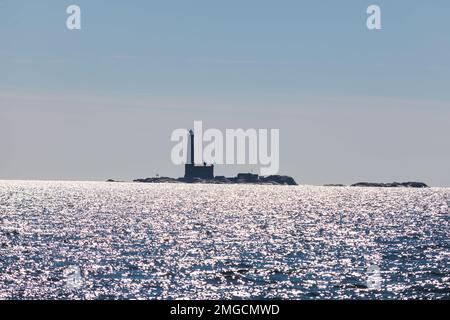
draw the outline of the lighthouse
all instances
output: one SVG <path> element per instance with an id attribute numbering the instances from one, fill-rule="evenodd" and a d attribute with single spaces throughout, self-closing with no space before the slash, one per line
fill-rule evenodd
<path id="1" fill-rule="evenodd" d="M 195 165 L 195 157 L 194 150 L 195 142 L 194 131 L 189 129 L 188 144 L 187 157 L 187 161 L 185 165 L 185 173 L 184 178 L 191 180 L 195 179 L 210 180 L 214 180 L 214 165 L 208 165 L 205 163 L 202 165 Z"/>

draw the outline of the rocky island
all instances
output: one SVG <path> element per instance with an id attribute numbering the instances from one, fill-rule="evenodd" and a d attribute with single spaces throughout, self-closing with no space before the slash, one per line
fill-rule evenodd
<path id="1" fill-rule="evenodd" d="M 185 165 L 185 172 L 184 177 L 177 178 L 163 177 L 158 177 L 137 179 L 132 182 L 141 183 L 192 183 L 215 184 L 246 184 L 269 185 L 298 185 L 292 177 L 279 175 L 259 176 L 258 174 L 248 173 L 240 173 L 235 177 L 215 176 L 214 171 L 215 167 L 214 164 L 200 163 L 195 163 L 194 132 L 190 129 L 188 139 L 188 144 L 189 148 Z M 113 182 L 115 181 L 109 178 L 108 182 Z"/>
<path id="2" fill-rule="evenodd" d="M 292 177 L 279 175 L 273 175 L 265 177 L 257 174 L 247 173 L 241 173 L 234 177 L 216 176 L 212 179 L 208 179 L 197 177 L 184 177 L 180 178 L 160 177 L 149 178 L 139 179 L 134 180 L 134 182 L 145 183 L 194 183 L 217 184 L 247 184 L 270 185 L 297 185 L 296 181 Z"/>
<path id="3" fill-rule="evenodd" d="M 426 184 L 422 182 L 404 182 L 398 183 L 400 182 L 384 183 L 376 183 L 360 182 L 358 183 L 350 185 L 353 187 L 374 187 L 395 188 L 401 187 L 410 188 L 427 188 L 430 187 Z"/>
<path id="4" fill-rule="evenodd" d="M 406 188 L 428 188 L 430 187 L 426 184 L 422 182 L 401 182 L 383 183 L 363 182 L 359 182 L 354 184 L 350 185 L 350 187 L 371 187 L 392 188 L 397 188 L 401 187 Z M 347 187 L 346 185 L 340 184 L 326 184 L 325 187 Z"/>

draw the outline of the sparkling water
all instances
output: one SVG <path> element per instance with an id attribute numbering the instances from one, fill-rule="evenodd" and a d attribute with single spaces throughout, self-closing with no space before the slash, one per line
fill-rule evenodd
<path id="1" fill-rule="evenodd" d="M 0 299 L 280 299 L 332 299 L 363 298 L 394 299 L 417 298 L 431 299 L 450 298 L 450 189 L 442 188 L 418 189 L 397 189 L 337 187 L 174 184 L 105 183 L 91 182 L 40 182 L 0 181 Z"/>

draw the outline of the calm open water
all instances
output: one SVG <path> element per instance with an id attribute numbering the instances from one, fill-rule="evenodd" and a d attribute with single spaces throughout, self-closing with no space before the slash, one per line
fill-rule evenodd
<path id="1" fill-rule="evenodd" d="M 176 299 L 256 298 L 317 299 L 367 298 L 401 299 L 408 298 L 450 298 L 450 189 L 394 189 L 285 186 L 150 184 L 74 182 L 28 182 L 0 181 L 0 299 L 65 299 L 70 298 L 93 299 Z"/>

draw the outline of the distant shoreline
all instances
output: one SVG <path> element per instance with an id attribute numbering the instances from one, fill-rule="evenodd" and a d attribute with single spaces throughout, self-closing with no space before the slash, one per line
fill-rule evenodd
<path id="1" fill-rule="evenodd" d="M 199 184 L 240 184 L 263 185 L 282 185 L 284 184 L 269 182 L 264 182 L 262 181 L 254 183 L 250 182 L 233 182 L 225 183 L 218 181 L 205 181 L 197 179 L 193 181 L 187 181 L 183 178 L 174 179 L 176 178 L 157 177 L 159 178 L 152 178 L 129 180 L 117 180 L 113 179 L 103 180 L 78 180 L 62 179 L 58 180 L 54 179 L 0 179 L 0 183 L 3 182 L 50 182 L 69 183 L 73 182 L 80 183 L 135 183 L 176 183 Z M 294 185 L 317 187 L 326 187 L 347 188 L 351 187 L 370 188 L 410 188 L 419 189 L 428 188 L 449 189 L 450 186 L 430 186 L 421 182 L 404 182 L 400 183 L 396 182 L 390 183 L 375 183 L 362 182 L 358 183 L 346 185 L 344 184 L 307 184 L 309 183 L 301 184 L 296 184 Z"/>
<path id="2" fill-rule="evenodd" d="M 218 176 L 211 180 L 195 178 L 196 179 L 178 178 L 164 177 L 142 178 L 133 180 L 132 182 L 139 183 L 175 183 L 198 184 L 240 184 L 263 185 L 289 185 L 298 186 L 297 182 L 290 176 L 280 176 L 278 175 L 265 177 L 261 177 L 255 174 L 239 174 L 235 177 L 229 178 L 222 176 Z M 326 184 L 321 187 L 350 187 L 373 188 L 413 188 L 417 189 L 430 188 L 426 183 L 420 182 L 395 182 L 389 183 L 367 182 L 359 182 L 350 185 L 338 184 Z M 109 178 L 106 182 L 126 182 L 124 181 L 117 181 Z"/>

